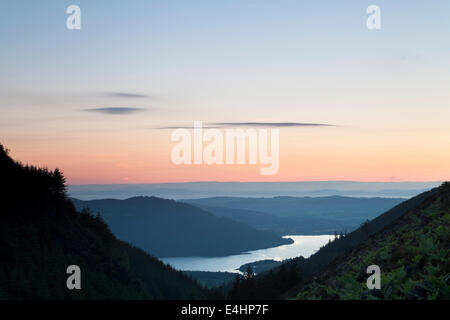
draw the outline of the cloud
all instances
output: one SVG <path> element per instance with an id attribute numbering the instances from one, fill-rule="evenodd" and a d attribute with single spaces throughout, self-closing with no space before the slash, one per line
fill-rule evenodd
<path id="1" fill-rule="evenodd" d="M 93 91 L 89 92 L 86 92 L 77 94 L 80 96 L 102 98 L 108 97 L 106 98 L 130 99 L 153 99 L 156 97 L 155 96 L 139 93 L 134 92 L 118 91 Z"/>
<path id="2" fill-rule="evenodd" d="M 332 127 L 336 126 L 331 124 L 312 123 L 288 122 L 225 122 L 221 123 L 211 123 L 203 124 L 202 128 L 214 128 L 235 127 L 294 127 Z M 158 129 L 193 129 L 193 125 L 191 126 L 182 125 L 180 126 L 166 126 L 155 128 Z"/>
<path id="3" fill-rule="evenodd" d="M 154 128 L 150 128 L 153 129 L 157 129 L 161 130 L 168 129 L 192 129 L 194 128 L 193 124 L 192 126 L 187 126 L 183 125 L 177 126 L 173 125 L 175 126 L 165 126 Z M 206 124 L 205 124 L 201 126 L 203 127 L 201 128 L 206 129 L 210 129 L 221 128 L 221 126 L 214 126 Z"/>
<path id="4" fill-rule="evenodd" d="M 123 98 L 142 99 L 149 98 L 153 98 L 152 96 L 148 95 L 135 93 L 127 92 L 108 92 L 107 95 L 113 97 Z"/>
<path id="5" fill-rule="evenodd" d="M 290 122 L 226 122 L 222 123 L 214 123 L 210 125 L 225 127 L 322 127 L 335 126 L 330 124 L 314 123 L 310 123 Z"/>
<path id="6" fill-rule="evenodd" d="M 123 107 L 107 107 L 105 108 L 94 108 L 84 109 L 84 111 L 90 112 L 94 112 L 103 114 L 112 115 L 123 115 L 130 114 L 138 112 L 145 110 L 141 108 Z"/>

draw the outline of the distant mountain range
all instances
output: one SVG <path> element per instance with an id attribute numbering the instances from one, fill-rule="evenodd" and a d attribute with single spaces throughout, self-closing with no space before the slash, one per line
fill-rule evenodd
<path id="1" fill-rule="evenodd" d="M 264 197 L 287 196 L 299 197 L 306 196 L 330 196 L 337 195 L 355 197 L 395 197 L 408 198 L 440 185 L 440 181 L 424 182 L 368 182 L 346 181 L 310 181 L 306 182 L 197 182 L 175 183 L 137 184 L 83 185 L 69 185 L 69 196 L 83 200 L 102 199 L 107 198 L 124 199 L 136 196 L 155 196 L 163 198 L 180 200 L 185 199 L 201 198 L 222 196 L 233 197 Z"/>
<path id="2" fill-rule="evenodd" d="M 357 198 L 336 196 L 328 197 L 284 197 L 262 198 L 220 197 L 186 200 L 182 201 L 198 206 L 221 217 L 227 217 L 263 230 L 270 230 L 284 235 L 293 234 L 311 235 L 316 234 L 333 234 L 334 232 L 351 231 L 359 226 L 365 220 L 373 218 L 405 200 L 400 198 Z"/>
<path id="3" fill-rule="evenodd" d="M 225 217 L 218 217 L 204 210 L 189 204 L 153 197 L 135 197 L 124 200 L 117 200 L 111 199 L 84 201 L 72 199 L 77 209 L 89 208 L 94 213 L 100 212 L 102 217 L 117 237 L 145 250 L 153 255 L 160 257 L 193 256 L 224 256 L 291 243 L 292 239 L 284 239 L 272 232 L 259 230 Z"/>

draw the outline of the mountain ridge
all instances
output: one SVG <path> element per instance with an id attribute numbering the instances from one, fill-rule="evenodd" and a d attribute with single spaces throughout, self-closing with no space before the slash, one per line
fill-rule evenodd
<path id="1" fill-rule="evenodd" d="M 335 196 L 325 197 L 291 197 L 282 196 L 278 197 L 259 198 L 237 197 L 218 197 L 186 200 L 182 201 L 205 209 L 219 216 L 224 216 L 260 229 L 271 230 L 283 235 L 292 234 L 313 235 L 338 233 L 342 231 L 347 233 L 355 229 L 365 220 L 374 218 L 396 205 L 404 201 L 404 199 L 394 198 L 362 198 Z"/>
<path id="2" fill-rule="evenodd" d="M 224 217 L 218 217 L 207 211 L 190 204 L 172 200 L 155 197 L 138 196 L 122 200 L 107 200 L 103 199 L 83 201 L 76 199 L 71 199 L 76 207 L 80 210 L 86 207 L 95 212 L 100 212 L 104 220 L 119 239 L 125 240 L 137 246 L 158 257 L 207 256 L 223 256 L 237 254 L 244 252 L 292 243 L 292 240 L 282 238 L 274 233 L 267 231 L 257 230 L 249 226 Z"/>

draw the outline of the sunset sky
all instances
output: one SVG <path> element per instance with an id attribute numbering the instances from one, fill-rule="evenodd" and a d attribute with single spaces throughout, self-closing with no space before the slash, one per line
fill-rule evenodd
<path id="1" fill-rule="evenodd" d="M 157 1 L 113 1 L 109 0 L 37 1 L 0 1 L 0 142 L 10 149 L 13 157 L 25 163 L 62 169 L 70 184 L 179 182 L 194 181 L 282 181 L 327 180 L 381 181 L 442 181 L 450 178 L 450 1 L 301 1 L 297 0 Z M 207 124 L 225 123 L 232 128 L 243 122 L 264 123 L 312 123 L 318 126 L 280 126 L 280 162 L 278 175 L 260 176 L 260 165 L 174 165 L 171 161 L 171 128 L 192 126 L 195 119 Z M 382 30 L 368 30 L 366 9 L 371 3 L 381 7 Z M 71 3 L 81 7 L 81 30 L 68 30 L 66 9 Z"/>

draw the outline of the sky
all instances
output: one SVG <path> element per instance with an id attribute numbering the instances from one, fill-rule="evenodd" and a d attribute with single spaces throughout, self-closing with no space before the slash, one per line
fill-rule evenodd
<path id="1" fill-rule="evenodd" d="M 212 181 L 313 181 L 336 180 L 369 181 L 441 181 L 450 179 L 450 18 L 450 1 L 363 1 L 237 0 L 205 1 L 195 0 L 128 1 L 108 0 L 37 1 L 7 0 L 0 3 L 0 143 L 10 150 L 13 157 L 25 163 L 62 169 L 70 184 Z M 194 120 L 209 124 L 225 123 L 232 128 L 242 123 L 257 123 L 261 126 L 287 122 L 321 124 L 316 126 L 280 126 L 279 172 L 275 175 L 261 176 L 259 165 L 175 165 L 171 160 L 173 128 L 193 126 Z M 66 8 L 73 4 L 81 7 L 81 30 L 66 29 Z M 381 30 L 368 30 L 366 8 L 373 3 L 381 8 Z"/>

